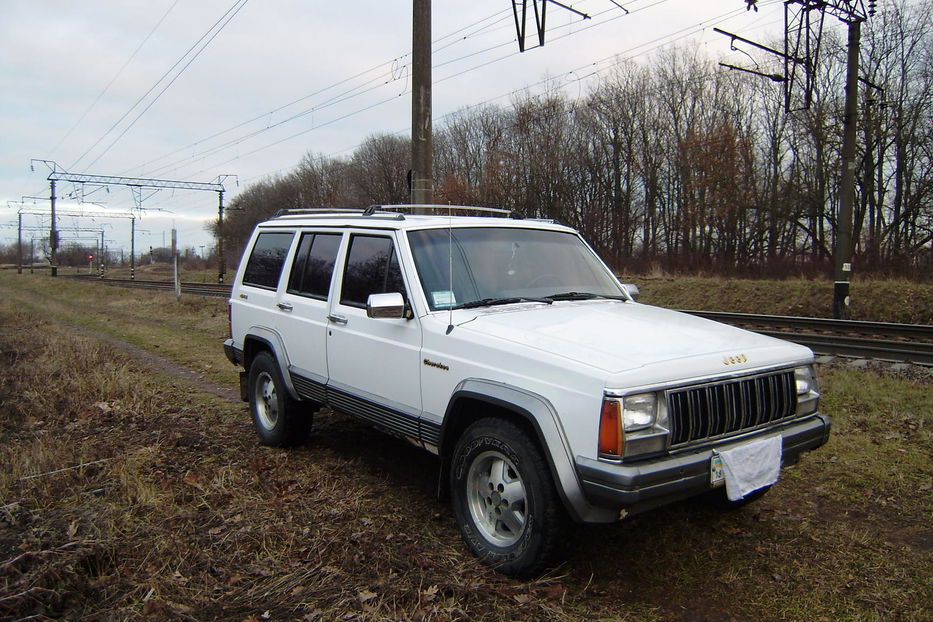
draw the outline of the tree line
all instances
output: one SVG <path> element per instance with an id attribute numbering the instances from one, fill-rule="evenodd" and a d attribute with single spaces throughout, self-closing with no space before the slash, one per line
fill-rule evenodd
<path id="1" fill-rule="evenodd" d="M 571 98 L 556 83 L 542 93 L 515 95 L 509 106 L 479 105 L 450 115 L 435 127 L 435 202 L 511 208 L 531 217 L 552 218 L 577 228 L 615 269 L 632 272 L 652 269 L 706 271 L 732 275 L 830 274 L 837 223 L 846 52 L 844 40 L 826 31 L 810 109 L 785 113 L 782 88 L 772 82 L 721 68 L 697 47 L 666 48 L 645 63 L 619 62 L 587 92 Z M 928 278 L 933 257 L 933 1 L 915 3 L 892 2 L 862 27 L 860 111 L 854 232 L 855 271 Z M 308 153 L 291 172 L 252 184 L 231 201 L 223 232 L 227 248 L 239 251 L 256 223 L 282 208 L 349 207 L 408 202 L 409 138 L 381 133 L 369 137 L 346 159 Z M 762 68 L 774 60 L 758 58 Z"/>

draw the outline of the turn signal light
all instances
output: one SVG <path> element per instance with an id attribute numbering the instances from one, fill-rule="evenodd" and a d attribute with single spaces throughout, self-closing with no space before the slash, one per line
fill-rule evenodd
<path id="1" fill-rule="evenodd" d="M 624 439 L 622 431 L 622 420 L 620 403 L 616 400 L 604 400 L 602 406 L 600 418 L 599 437 L 598 449 L 600 454 L 616 456 L 622 457 L 624 444 Z"/>

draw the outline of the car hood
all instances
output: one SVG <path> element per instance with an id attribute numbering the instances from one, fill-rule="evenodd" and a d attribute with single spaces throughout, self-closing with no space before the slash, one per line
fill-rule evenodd
<path id="1" fill-rule="evenodd" d="M 521 304 L 471 311 L 473 318 L 457 325 L 464 330 L 514 343 L 513 352 L 529 349 L 566 358 L 613 374 L 637 368 L 707 358 L 711 362 L 703 367 L 706 374 L 727 367 L 732 371 L 792 362 L 813 356 L 808 348 L 688 314 L 631 302 L 594 300 L 575 302 L 557 302 L 551 305 Z M 699 371 L 695 364 L 690 366 L 694 372 Z"/>

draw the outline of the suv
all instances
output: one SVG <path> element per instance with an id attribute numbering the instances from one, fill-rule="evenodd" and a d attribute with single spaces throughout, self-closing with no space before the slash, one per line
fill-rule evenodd
<path id="1" fill-rule="evenodd" d="M 231 336 L 223 346 L 230 361 L 245 368 L 239 381 L 261 443 L 273 446 L 295 445 L 306 439 L 314 409 L 326 405 L 406 439 L 440 457 L 439 493 L 449 498 L 465 543 L 483 562 L 513 576 L 529 576 L 561 560 L 573 523 L 604 523 L 684 498 L 709 492 L 726 504 L 742 504 L 763 494 L 777 479 L 780 468 L 827 441 L 831 420 L 817 411 L 819 395 L 812 352 L 808 348 L 682 313 L 636 303 L 634 287 L 622 285 L 575 230 L 553 222 L 527 219 L 501 209 L 440 206 L 375 207 L 362 210 L 290 210 L 256 226 L 238 269 L 230 301 Z"/>

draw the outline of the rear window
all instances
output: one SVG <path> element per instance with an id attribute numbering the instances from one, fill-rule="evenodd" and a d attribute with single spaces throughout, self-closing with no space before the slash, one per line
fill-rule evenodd
<path id="1" fill-rule="evenodd" d="M 251 252 L 244 274 L 243 283 L 263 288 L 276 289 L 294 234 L 292 233 L 269 232 L 259 234 Z"/>
<path id="2" fill-rule="evenodd" d="M 291 293 L 326 300 L 341 240 L 341 234 L 306 233 L 302 235 L 292 268 L 287 292 Z"/>

